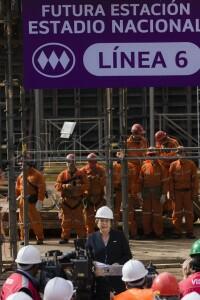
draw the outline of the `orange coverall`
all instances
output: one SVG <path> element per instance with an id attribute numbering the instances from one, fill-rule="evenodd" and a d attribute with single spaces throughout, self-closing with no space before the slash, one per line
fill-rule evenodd
<path id="1" fill-rule="evenodd" d="M 141 157 L 145 157 L 146 153 L 146 150 L 143 151 L 139 149 L 144 149 L 148 148 L 148 142 L 146 138 L 142 136 L 139 138 L 132 137 L 134 136 L 132 135 L 131 134 L 127 140 L 127 153 L 128 157 L 137 157 L 137 156 Z M 135 159 L 130 159 L 129 161 L 133 164 L 137 166 L 138 168 L 138 173 L 139 173 L 141 165 L 142 165 L 143 160 Z M 141 151 L 137 151 L 137 149 L 139 150 Z M 130 150 L 133 149 L 133 151 Z"/>
<path id="2" fill-rule="evenodd" d="M 193 198 L 198 196 L 198 183 L 197 168 L 195 164 L 192 160 L 186 159 L 179 159 L 176 161 L 171 163 L 169 171 L 170 179 L 170 196 L 173 202 L 173 214 L 172 218 L 175 229 L 175 233 L 181 234 L 181 230 L 183 209 L 186 221 L 186 232 L 189 234 L 193 233 Z"/>
<path id="3" fill-rule="evenodd" d="M 160 149 L 160 153 L 159 154 L 160 156 L 169 157 L 169 159 L 167 159 L 159 160 L 160 164 L 162 164 L 168 171 L 171 163 L 172 162 L 177 159 L 176 156 L 176 150 L 164 150 L 167 148 L 176 148 L 180 146 L 179 142 L 174 138 L 168 137 L 167 136 L 167 140 L 163 143 L 165 144 L 161 144 L 157 143 L 155 147 Z M 173 157 L 175 158 L 172 158 Z"/>
<path id="4" fill-rule="evenodd" d="M 147 289 L 131 288 L 133 289 L 128 289 L 125 291 L 113 297 L 115 298 L 112 299 L 117 300 L 154 300 L 154 293 L 151 289 Z"/>
<path id="5" fill-rule="evenodd" d="M 85 165 L 81 170 L 87 177 L 88 181 L 87 199 L 85 204 L 86 206 L 84 210 L 85 215 L 86 219 L 86 224 L 87 234 L 89 234 L 95 231 L 95 213 L 98 208 L 104 205 L 105 205 L 104 194 L 104 187 L 106 183 L 106 179 L 105 168 L 99 164 L 97 162 L 94 167 L 91 168 L 90 164 Z"/>
<path id="6" fill-rule="evenodd" d="M 39 171 L 32 167 L 27 168 L 27 195 L 34 195 L 38 194 L 38 200 L 43 201 L 45 197 L 45 194 L 46 188 L 44 176 Z M 29 203 L 28 208 L 28 214 L 30 223 L 37 240 L 44 240 L 43 226 L 41 217 L 40 212 L 36 209 L 35 204 L 36 203 Z M 22 195 L 23 195 L 23 174 L 21 173 L 17 178 L 16 185 L 15 190 L 16 188 L 16 195 L 17 197 L 21 196 L 19 202 L 19 212 L 20 232 L 20 240 L 24 240 L 24 236 L 23 215 L 24 199 Z"/>
<path id="7" fill-rule="evenodd" d="M 82 200 L 84 195 L 85 190 L 87 190 L 88 186 L 87 179 L 83 172 L 78 169 L 72 174 L 66 169 L 59 174 L 55 185 L 55 189 L 61 193 L 62 200 L 61 207 L 60 215 L 61 219 L 61 230 L 62 228 L 61 238 L 67 240 L 70 238 L 71 228 L 75 229 L 77 234 L 79 238 L 84 238 L 86 235 L 86 231 L 84 218 L 83 213 L 83 204 Z"/>
<path id="8" fill-rule="evenodd" d="M 170 159 L 165 159 L 159 160 L 160 164 L 166 169 L 168 175 L 170 165 L 176 158 L 171 159 L 173 158 L 171 157 L 176 157 L 176 150 L 165 150 L 165 148 L 176 148 L 180 146 L 179 142 L 174 138 L 167 136 L 167 137 L 166 141 L 162 144 L 157 143 L 155 147 L 160 149 L 159 155 L 162 156 L 172 158 Z M 172 200 L 168 198 L 164 205 L 163 210 L 166 211 L 172 211 Z"/>
<path id="9" fill-rule="evenodd" d="M 166 195 L 167 190 L 168 186 L 168 179 L 165 168 L 163 168 L 157 160 L 152 161 L 147 159 L 142 165 L 139 177 L 139 192 L 143 193 L 142 194 L 143 202 L 142 212 L 143 211 L 142 217 L 143 221 L 143 227 L 144 235 L 150 235 L 153 231 L 158 238 L 163 234 L 163 225 L 162 214 L 163 208 L 161 202 L 160 204 L 160 199 L 161 195 Z"/>
<path id="10" fill-rule="evenodd" d="M 133 237 L 137 234 L 137 226 L 135 218 L 134 201 L 136 197 L 137 191 L 137 182 L 138 178 L 137 167 L 131 163 L 128 162 L 128 214 L 129 230 L 132 238 Z M 122 199 L 121 184 L 121 163 L 117 161 L 113 163 L 113 184 L 115 196 L 114 201 L 114 218 L 116 225 L 117 225 L 120 220 L 120 212 Z"/>

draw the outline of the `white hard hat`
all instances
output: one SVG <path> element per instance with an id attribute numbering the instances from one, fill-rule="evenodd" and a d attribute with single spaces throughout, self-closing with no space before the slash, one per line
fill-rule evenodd
<path id="1" fill-rule="evenodd" d="M 113 213 L 111 209 L 107 206 L 103 206 L 99 208 L 96 213 L 95 218 L 102 218 L 109 219 L 113 220 Z"/>
<path id="2" fill-rule="evenodd" d="M 66 160 L 69 162 L 73 161 L 74 163 L 75 159 L 75 154 L 71 153 L 66 156 Z"/>
<path id="3" fill-rule="evenodd" d="M 21 248 L 18 252 L 17 257 L 15 261 L 16 263 L 21 264 L 26 264 L 30 265 L 33 264 L 37 264 L 41 263 L 41 256 L 39 250 L 35 247 L 31 245 L 29 245 Z"/>
<path id="4" fill-rule="evenodd" d="M 73 294 L 74 290 L 72 282 L 68 280 L 66 280 L 60 277 L 54 277 L 53 279 L 49 280 L 45 287 L 44 294 L 44 300 L 70 300 Z"/>
<path id="5" fill-rule="evenodd" d="M 122 268 L 122 280 L 126 282 L 131 282 L 136 281 L 143 278 L 147 275 L 148 271 L 144 266 L 143 263 L 138 260 L 130 259 L 132 260 L 127 261 Z"/>
<path id="6" fill-rule="evenodd" d="M 186 295 L 182 298 L 180 299 L 185 300 L 200 300 L 200 294 L 199 294 L 196 292 L 192 292 Z"/>
<path id="7" fill-rule="evenodd" d="M 5 299 L 9 300 L 32 300 L 32 298 L 27 294 L 23 292 L 19 292 L 12 294 Z"/>

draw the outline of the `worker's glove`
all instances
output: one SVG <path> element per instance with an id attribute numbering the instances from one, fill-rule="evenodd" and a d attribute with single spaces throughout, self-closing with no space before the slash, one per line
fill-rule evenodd
<path id="1" fill-rule="evenodd" d="M 19 202 L 21 198 L 21 195 L 19 195 L 16 199 L 17 202 Z"/>
<path id="2" fill-rule="evenodd" d="M 169 200 L 175 201 L 175 197 L 174 193 L 170 192 L 169 193 Z"/>
<path id="3" fill-rule="evenodd" d="M 115 294 L 112 292 L 110 292 L 110 300 L 113 300 L 115 298 Z"/>
<path id="4" fill-rule="evenodd" d="M 63 184 L 62 187 L 64 189 L 71 190 L 72 188 L 72 184 L 68 183 L 70 184 Z"/>
<path id="5" fill-rule="evenodd" d="M 38 200 L 37 201 L 35 205 L 37 211 L 40 211 L 41 210 L 43 205 L 42 201 Z"/>
<path id="6" fill-rule="evenodd" d="M 143 201 L 142 194 L 140 191 L 138 194 L 137 192 L 137 197 L 139 201 L 140 205 L 143 205 L 144 199 Z"/>
<path id="7" fill-rule="evenodd" d="M 164 194 L 162 194 L 160 198 L 160 203 L 163 205 L 166 201 L 166 195 Z"/>
<path id="8" fill-rule="evenodd" d="M 137 198 L 140 199 L 142 199 L 142 195 L 141 192 L 138 192 L 137 194 Z"/>
<path id="9" fill-rule="evenodd" d="M 192 199 L 193 197 L 193 201 L 199 200 L 198 199 L 198 195 L 193 195 Z"/>

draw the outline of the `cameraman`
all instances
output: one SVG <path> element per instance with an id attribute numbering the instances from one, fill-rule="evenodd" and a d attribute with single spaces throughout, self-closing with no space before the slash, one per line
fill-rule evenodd
<path id="1" fill-rule="evenodd" d="M 151 289 L 149 288 L 145 288 L 146 286 L 146 277 L 148 273 L 148 270 L 144 267 L 143 263 L 138 260 L 132 259 L 127 262 L 124 265 L 122 269 L 122 279 L 125 283 L 126 287 L 127 290 L 114 297 L 115 300 L 125 300 L 134 299 L 153 300 L 153 293 Z"/>
<path id="2" fill-rule="evenodd" d="M 37 281 L 36 276 L 39 270 L 41 259 L 40 253 L 38 249 L 31 245 L 29 245 L 21 248 L 18 253 L 15 261 L 17 264 L 17 268 L 16 272 L 10 275 L 7 279 L 3 285 L 1 292 L 0 300 L 7 300 L 8 296 L 14 293 L 22 291 L 28 295 L 34 300 L 41 300 L 41 298 L 38 290 L 39 286 L 39 282 Z"/>
<path id="3" fill-rule="evenodd" d="M 60 277 L 54 277 L 53 279 L 49 280 L 46 286 L 45 287 L 43 300 L 71 300 L 73 296 L 74 290 L 74 288 L 72 282 L 68 280 L 66 280 Z"/>
<path id="4" fill-rule="evenodd" d="M 89 235 L 86 246 L 93 260 L 94 261 L 106 264 L 107 265 L 121 265 L 123 264 L 132 257 L 128 242 L 123 233 L 123 232 L 112 229 L 113 213 L 111 209 L 106 206 L 101 206 L 97 211 L 95 217 L 98 229 L 100 230 Z M 110 293 L 114 292 L 119 293 L 125 290 L 125 286 L 120 276 L 105 276 L 103 270 L 97 268 L 95 272 L 95 283 L 94 294 L 93 299 L 98 300 L 110 300 Z"/>

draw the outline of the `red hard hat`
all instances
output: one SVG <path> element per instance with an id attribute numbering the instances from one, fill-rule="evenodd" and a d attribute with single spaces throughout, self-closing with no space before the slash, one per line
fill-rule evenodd
<path id="1" fill-rule="evenodd" d="M 93 160 L 97 159 L 97 155 L 94 153 L 90 153 L 87 157 L 88 160 L 91 160 L 89 159 Z"/>
<path id="2" fill-rule="evenodd" d="M 179 296 L 180 294 L 180 292 L 178 282 L 175 276 L 170 273 L 166 272 L 162 272 L 164 273 L 160 273 L 154 280 L 151 289 L 152 287 L 153 292 L 159 292 L 157 293 L 161 296 Z"/>
<path id="3" fill-rule="evenodd" d="M 156 148 L 154 147 L 149 147 L 147 151 L 147 156 L 152 156 L 157 154 Z"/>
<path id="4" fill-rule="evenodd" d="M 66 158 L 67 161 L 75 161 L 75 155 L 72 153 L 71 153 L 67 155 Z"/>
<path id="5" fill-rule="evenodd" d="M 168 134 L 164 131 L 157 131 L 155 134 L 155 138 L 156 142 L 161 142 L 167 135 Z"/>
<path id="6" fill-rule="evenodd" d="M 131 133 L 138 135 L 141 135 L 145 133 L 143 126 L 140 124 L 139 124 L 135 123 L 137 124 L 133 124 L 131 128 Z"/>

